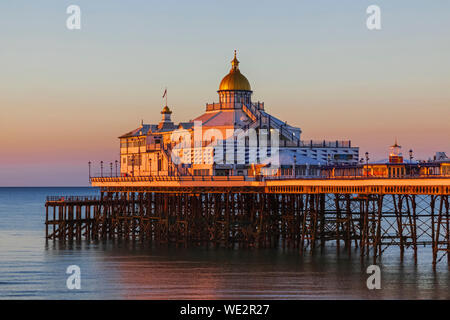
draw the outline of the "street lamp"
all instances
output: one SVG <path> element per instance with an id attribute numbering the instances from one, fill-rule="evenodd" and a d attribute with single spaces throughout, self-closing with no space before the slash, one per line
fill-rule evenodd
<path id="1" fill-rule="evenodd" d="M 88 164 L 89 170 L 89 183 L 91 180 L 91 163 L 89 160 Z"/>
<path id="2" fill-rule="evenodd" d="M 411 148 L 409 151 L 410 164 L 409 162 L 410 170 L 410 176 L 412 176 L 412 168 L 413 170 L 412 163 L 413 155 L 413 151 Z"/>
<path id="3" fill-rule="evenodd" d="M 114 176 L 113 175 L 113 164 L 111 161 L 110 166 L 110 177 Z"/>
<path id="4" fill-rule="evenodd" d="M 103 177 L 103 161 L 100 162 L 101 166 L 101 177 Z"/>
<path id="5" fill-rule="evenodd" d="M 366 173 L 367 177 L 369 175 L 369 171 L 368 164 L 370 159 L 369 158 L 369 154 L 367 151 L 365 154 L 366 164 L 367 168 L 366 169 Z"/>
<path id="6" fill-rule="evenodd" d="M 117 178 L 118 176 L 118 160 L 115 160 L 115 174 Z"/>

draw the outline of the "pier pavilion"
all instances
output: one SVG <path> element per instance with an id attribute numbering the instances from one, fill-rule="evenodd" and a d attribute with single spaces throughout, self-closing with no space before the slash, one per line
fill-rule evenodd
<path id="1" fill-rule="evenodd" d="M 304 176 L 317 176 L 320 172 L 319 167 L 328 164 L 357 164 L 359 157 L 359 148 L 351 145 L 351 141 L 301 141 L 301 129 L 277 118 L 267 112 L 264 103 L 251 101 L 253 93 L 249 80 L 241 73 L 235 51 L 230 71 L 221 81 L 218 89 L 219 103 L 206 104 L 205 112 L 191 121 L 175 124 L 171 119 L 172 111 L 167 105 L 161 110 L 162 118 L 159 124 L 144 124 L 120 137 L 120 172 L 122 176 L 181 176 L 186 175 L 205 176 L 232 175 L 252 176 L 260 174 L 277 176 L 295 173 Z"/>

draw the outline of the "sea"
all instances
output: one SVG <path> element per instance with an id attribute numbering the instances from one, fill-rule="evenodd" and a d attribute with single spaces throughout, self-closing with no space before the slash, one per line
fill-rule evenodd
<path id="1" fill-rule="evenodd" d="M 326 246 L 324 250 L 300 255 L 296 249 L 235 249 L 191 247 L 186 248 L 166 247 L 156 247 L 131 241 L 85 241 L 69 244 L 45 239 L 45 196 L 60 195 L 98 195 L 100 190 L 93 188 L 59 188 L 0 188 L 0 299 L 86 299 L 90 300 L 125 299 L 333 299 L 450 299 L 450 272 L 445 258 L 433 271 L 431 248 L 419 248 L 418 265 L 414 264 L 412 252 L 407 250 L 404 260 L 400 261 L 398 248 L 387 248 L 378 264 L 380 268 L 381 289 L 368 289 L 368 278 L 373 274 L 366 269 L 373 263 L 371 259 L 361 261 L 358 252 L 338 252 L 333 245 Z M 68 286 L 68 279 L 74 273 L 67 273 L 69 266 L 79 267 L 79 289 Z"/>

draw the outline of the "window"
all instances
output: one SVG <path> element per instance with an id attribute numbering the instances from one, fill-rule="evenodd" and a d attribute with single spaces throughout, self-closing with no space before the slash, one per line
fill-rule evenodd
<path id="1" fill-rule="evenodd" d="M 142 155 L 138 155 L 136 154 L 134 155 L 129 155 L 128 158 L 128 162 L 130 166 L 141 166 L 142 160 Z M 126 161 L 123 162 L 126 163 Z"/>

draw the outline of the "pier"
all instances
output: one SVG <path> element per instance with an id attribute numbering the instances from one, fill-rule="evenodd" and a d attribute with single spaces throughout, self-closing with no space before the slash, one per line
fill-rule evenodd
<path id="1" fill-rule="evenodd" d="M 450 267 L 450 215 L 449 210 L 450 178 L 445 176 L 397 178 L 323 178 L 299 179 L 291 177 L 272 178 L 237 176 L 149 176 L 145 177 L 91 177 L 92 186 L 100 188 L 100 196 L 94 197 L 53 196 L 46 200 L 46 239 L 62 241 L 101 240 L 117 239 L 141 241 L 159 245 L 189 246 L 193 245 L 248 248 L 255 247 L 266 248 L 279 246 L 298 250 L 301 255 L 333 243 L 339 253 L 344 251 L 351 255 L 356 248 L 362 260 L 372 258 L 374 264 L 387 248 L 393 246 L 398 248 L 401 259 L 407 254 L 411 254 L 417 264 L 418 250 L 431 247 L 433 266 L 445 259 Z"/>
<path id="2" fill-rule="evenodd" d="M 152 124 L 144 124 L 120 136 L 120 159 L 115 161 L 115 176 L 113 176 L 113 162 L 109 162 L 109 175 L 104 169 L 104 162 L 100 161 L 100 176 L 91 177 L 92 163 L 88 162 L 90 185 L 100 188 L 100 197 L 48 197 L 46 204 L 46 239 L 65 241 L 124 239 L 163 245 L 174 244 L 178 246 L 198 245 L 228 247 L 281 247 L 297 250 L 302 254 L 333 244 L 339 253 L 345 250 L 351 255 L 356 248 L 362 259 L 372 258 L 375 263 L 388 247 L 398 247 L 401 259 L 411 251 L 417 263 L 419 247 L 426 246 L 433 248 L 433 266 L 445 258 L 450 267 L 449 197 L 450 191 L 450 159 L 442 152 L 438 152 L 432 161 L 415 161 L 412 148 L 408 151 L 409 159 L 404 159 L 397 141 L 390 147 L 389 160 L 371 162 L 368 151 L 360 158 L 359 148 L 348 141 L 302 140 L 302 129 L 270 114 L 264 103 L 251 101 L 253 92 L 249 81 L 241 72 L 235 50 L 229 73 L 221 80 L 218 91 L 219 103 L 206 104 L 205 113 L 186 122 L 174 123 L 167 101 L 161 111 L 161 122 Z M 167 89 L 162 96 L 167 98 Z"/>

